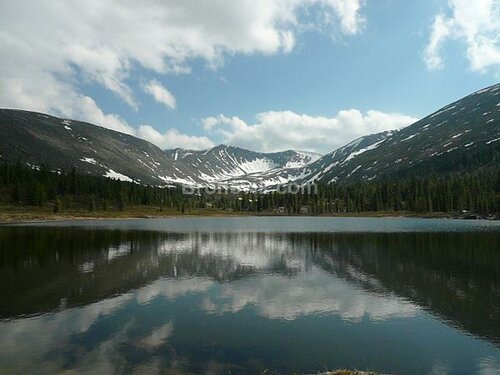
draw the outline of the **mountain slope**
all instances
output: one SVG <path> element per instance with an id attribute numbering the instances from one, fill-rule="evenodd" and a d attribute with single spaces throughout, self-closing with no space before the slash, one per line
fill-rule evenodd
<path id="1" fill-rule="evenodd" d="M 146 141 L 84 122 L 62 119 L 34 112 L 0 109 L 0 161 L 19 162 L 37 168 L 41 165 L 47 165 L 56 170 L 69 170 L 74 167 L 81 173 L 104 176 L 145 184 L 164 186 L 179 184 L 204 187 L 226 184 L 235 189 L 255 191 L 275 190 L 277 186 L 292 183 L 305 184 L 315 181 L 326 183 L 346 183 L 390 177 L 455 173 L 500 165 L 500 83 L 467 96 L 409 126 L 398 131 L 379 133 L 362 137 L 324 156 L 288 150 L 274 153 L 261 153 L 223 145 L 208 150 L 198 151 L 178 149 L 164 151 Z"/>
<path id="2" fill-rule="evenodd" d="M 285 185 L 293 182 L 302 185 L 316 181 L 323 180 L 328 174 L 331 169 L 367 151 L 376 147 L 383 141 L 394 133 L 387 131 L 367 136 L 361 137 L 338 149 L 302 167 L 290 168 L 285 168 L 276 170 L 272 170 L 254 177 L 251 175 L 246 178 L 246 185 L 243 181 L 238 185 L 246 190 L 269 191 L 276 190 L 278 185 Z M 230 180 L 232 184 L 238 184 L 238 181 Z"/>
<path id="3" fill-rule="evenodd" d="M 208 150 L 199 151 L 178 149 L 166 150 L 165 153 L 170 157 L 177 161 L 187 165 L 190 169 L 195 170 L 198 178 L 208 183 L 229 183 L 234 187 L 238 187 L 247 190 L 255 186 L 254 181 L 265 179 L 267 175 L 278 173 L 284 169 L 294 169 L 302 167 L 320 158 L 319 154 L 294 151 L 290 150 L 272 153 L 263 153 L 251 151 L 236 147 L 221 145 Z"/>
<path id="4" fill-rule="evenodd" d="M 315 181 L 325 183 L 347 183 L 356 181 L 369 180 L 391 176 L 443 174 L 500 165 L 500 83 L 469 95 L 443 108 L 415 123 L 398 131 L 386 132 L 362 137 L 326 155 L 305 167 L 290 171 L 285 169 L 269 176 L 267 181 L 260 181 L 260 185 L 272 191 L 276 185 L 294 181 L 298 184 L 305 184 Z"/>
<path id="5" fill-rule="evenodd" d="M 173 161 L 160 149 L 149 142 L 124 134 L 83 122 L 62 119 L 38 113 L 23 111 L 0 109 L 0 160 L 15 162 L 19 161 L 36 168 L 42 165 L 46 165 L 55 170 L 63 170 L 68 171 L 75 167 L 79 173 L 105 176 L 126 181 L 134 181 L 145 184 L 160 185 L 177 182 L 196 183 L 194 179 L 189 176 L 193 173 L 180 165 L 174 165 Z"/>
<path id="6" fill-rule="evenodd" d="M 440 174 L 474 169 L 474 168 L 499 165 L 500 145 L 500 83 L 472 94 L 453 103 L 409 126 L 391 134 L 384 140 L 368 147 L 364 152 L 353 154 L 337 165 L 328 164 L 313 172 L 318 175 L 317 181 L 329 183 L 335 181 L 347 182 L 361 180 L 371 180 L 379 177 L 436 173 Z M 322 158 L 315 163 L 322 164 Z"/>
<path id="7" fill-rule="evenodd" d="M 248 175 L 252 179 L 260 174 L 285 168 L 300 167 L 320 157 L 320 155 L 291 151 L 272 153 L 260 153 L 233 147 L 221 145 L 208 150 L 196 151 L 178 149 L 163 151 L 149 142 L 124 134 L 87 123 L 54 117 L 39 113 L 24 111 L 0 109 L 0 161 L 19 162 L 35 168 L 45 165 L 52 169 L 69 171 L 74 167 L 79 173 L 103 176 L 128 181 L 159 186 L 182 184 L 194 186 L 211 186 L 237 178 L 245 180 Z"/>

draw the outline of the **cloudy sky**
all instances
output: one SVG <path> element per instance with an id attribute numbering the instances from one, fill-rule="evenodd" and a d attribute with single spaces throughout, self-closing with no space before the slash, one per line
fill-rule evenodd
<path id="1" fill-rule="evenodd" d="M 223 143 L 264 151 L 292 149 L 328 152 L 363 134 L 402 127 L 452 101 L 500 80 L 500 0 L 188 0 L 1 0 L 0 8 L 0 107 L 33 110 L 87 121 L 147 139 L 163 148 L 182 147 L 200 149 Z"/>

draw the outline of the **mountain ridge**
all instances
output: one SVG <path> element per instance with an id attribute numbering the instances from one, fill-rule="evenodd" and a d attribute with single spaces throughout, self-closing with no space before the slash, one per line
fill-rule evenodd
<path id="1" fill-rule="evenodd" d="M 77 169 L 80 173 L 97 175 L 154 186 L 169 186 L 182 184 L 201 187 L 206 187 L 235 178 L 244 178 L 245 176 L 285 167 L 302 166 L 313 160 L 313 154 L 289 150 L 271 153 L 261 153 L 233 146 L 221 145 L 205 150 L 184 150 L 179 148 L 171 150 L 162 150 L 149 142 L 133 136 L 84 122 L 51 116 L 43 113 L 8 109 L 0 109 L 0 160 L 13 163 L 18 161 L 34 168 L 46 165 L 55 171 Z"/>
<path id="2" fill-rule="evenodd" d="M 409 175 L 419 175 L 431 173 L 446 173 L 463 171 L 478 167 L 500 165 L 500 84 L 495 84 L 466 96 L 437 110 L 429 115 L 406 127 L 393 131 L 379 133 L 361 137 L 294 172 L 295 175 L 289 176 L 290 183 L 302 185 L 313 182 L 330 183 L 346 183 Z M 281 176 L 275 176 L 276 180 Z"/>
<path id="3" fill-rule="evenodd" d="M 447 105 L 405 128 L 363 136 L 321 157 L 314 153 L 290 150 L 267 153 L 254 151 L 227 145 L 220 145 L 204 150 L 190 150 L 179 148 L 162 150 L 148 141 L 85 122 L 55 117 L 41 113 L 18 110 L 0 109 L 0 161 L 20 162 L 33 168 L 48 164 L 54 171 L 77 169 L 80 173 L 103 176 L 147 185 L 162 186 L 188 185 L 198 187 L 213 187 L 222 183 L 238 190 L 265 192 L 275 190 L 279 185 L 294 184 L 304 185 L 312 182 L 331 183 L 346 183 L 371 180 L 393 176 L 433 173 L 449 173 L 500 165 L 500 84 L 496 84 L 473 93 Z"/>

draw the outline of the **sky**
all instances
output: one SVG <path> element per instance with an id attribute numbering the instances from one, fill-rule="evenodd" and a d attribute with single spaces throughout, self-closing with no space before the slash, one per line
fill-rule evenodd
<path id="1" fill-rule="evenodd" d="M 0 107 L 30 110 L 86 121 L 145 139 L 164 149 L 177 147 L 203 149 L 222 143 L 267 152 L 291 149 L 327 153 L 362 135 L 404 127 L 453 101 L 500 80 L 500 0 L 142 0 L 0 0 Z"/>

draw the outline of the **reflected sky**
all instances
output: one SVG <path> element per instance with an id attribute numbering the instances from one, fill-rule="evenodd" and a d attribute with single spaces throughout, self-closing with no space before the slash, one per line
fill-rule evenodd
<path id="1" fill-rule="evenodd" d="M 500 302 L 500 285 L 498 244 L 500 232 L 484 231 L 409 233 L 359 233 L 173 232 L 59 226 L 55 227 L 0 227 L 0 286 L 2 298 L 0 305 L 0 373 L 55 373 L 65 370 L 86 373 L 254 374 L 269 369 L 277 373 L 316 372 L 325 368 L 346 368 L 368 369 L 386 373 L 487 374 L 500 372 L 499 326 Z"/>

